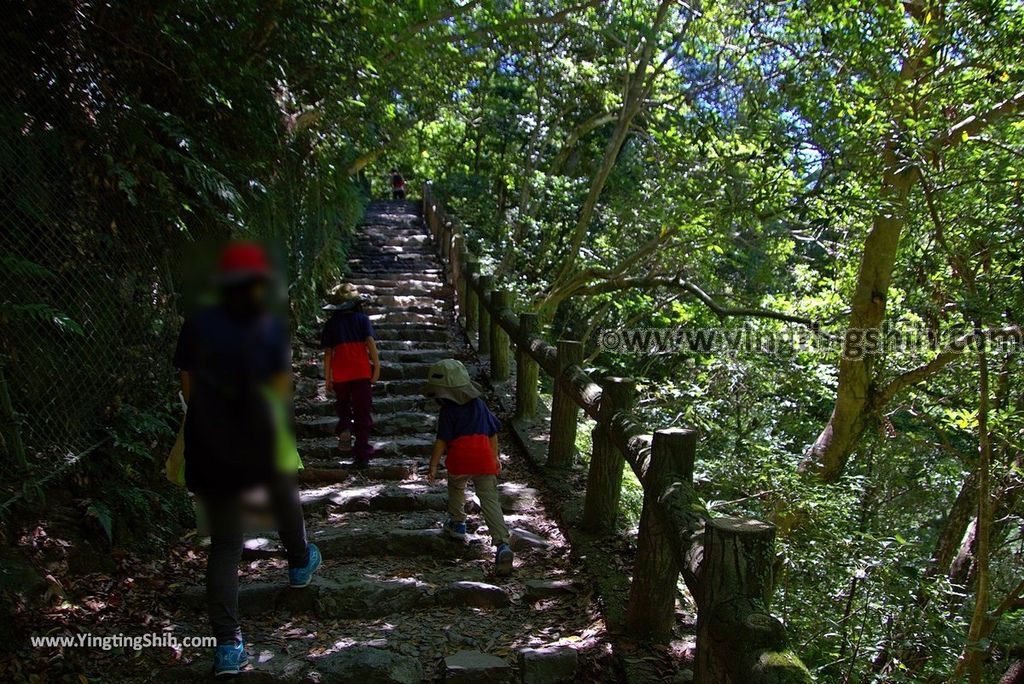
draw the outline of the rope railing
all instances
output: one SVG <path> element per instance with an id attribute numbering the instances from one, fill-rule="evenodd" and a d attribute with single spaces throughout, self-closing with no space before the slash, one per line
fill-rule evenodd
<path id="1" fill-rule="evenodd" d="M 516 360 L 516 421 L 532 422 L 537 417 L 539 369 L 554 380 L 546 467 L 555 469 L 571 467 L 580 409 L 596 422 L 580 528 L 597 535 L 614 533 L 625 464 L 629 465 L 643 486 L 644 495 L 637 540 L 637 551 L 626 614 L 627 632 L 637 639 L 666 643 L 672 636 L 678 580 L 681 574 L 698 608 L 695 680 L 702 684 L 805 684 L 812 681 L 808 670 L 791 648 L 784 624 L 769 612 L 774 585 L 775 527 L 762 521 L 737 518 L 710 518 L 696 509 L 693 475 L 697 438 L 695 430 L 675 428 L 654 430 L 653 436 L 633 413 L 636 403 L 634 380 L 608 377 L 596 383 L 580 366 L 583 356 L 580 342 L 560 339 L 555 347 L 538 337 L 538 317 L 532 312 L 516 313 L 511 307 L 511 292 L 482 271 L 478 260 L 469 251 L 460 226 L 439 204 L 428 181 L 423 187 L 423 214 L 445 268 L 445 276 L 456 292 L 458 318 L 481 354 L 489 354 L 491 378 L 498 383 L 510 379 L 512 354 Z"/>

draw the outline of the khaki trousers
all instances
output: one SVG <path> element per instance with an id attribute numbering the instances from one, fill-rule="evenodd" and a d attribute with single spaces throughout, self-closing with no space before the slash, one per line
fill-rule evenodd
<path id="1" fill-rule="evenodd" d="M 503 517 L 497 486 L 497 477 L 493 475 L 459 476 L 450 474 L 447 481 L 448 493 L 448 510 L 451 520 L 458 522 L 465 521 L 466 517 L 465 508 L 465 495 L 467 483 L 472 480 L 477 497 L 480 502 L 482 513 L 494 545 L 509 543 L 509 533 Z"/>

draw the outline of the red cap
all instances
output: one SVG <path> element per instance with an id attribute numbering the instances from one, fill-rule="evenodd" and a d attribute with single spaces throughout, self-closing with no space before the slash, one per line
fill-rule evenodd
<path id="1" fill-rule="evenodd" d="M 233 280 L 256 276 L 261 277 L 268 277 L 271 273 L 271 267 L 265 251 L 259 244 L 251 242 L 232 242 L 226 246 L 220 258 L 218 269 L 221 279 Z"/>

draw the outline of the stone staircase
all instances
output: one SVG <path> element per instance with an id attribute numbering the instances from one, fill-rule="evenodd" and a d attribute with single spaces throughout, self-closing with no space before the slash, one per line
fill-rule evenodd
<path id="1" fill-rule="evenodd" d="M 450 682 L 553 682 L 583 677 L 584 681 L 613 681 L 600 614 L 556 524 L 546 515 L 542 498 L 523 459 L 510 458 L 511 443 L 502 435 L 504 469 L 500 491 L 517 558 L 512 578 L 497 578 L 492 574 L 493 552 L 481 516 L 470 515 L 470 542 L 461 545 L 441 535 L 447 496 L 443 480 L 432 486 L 425 480 L 435 421 L 434 407 L 417 392 L 433 361 L 451 356 L 464 361 L 481 384 L 480 365 L 453 318 L 453 297 L 414 203 L 381 201 L 370 206 L 351 253 L 349 279 L 365 296 L 378 337 L 382 364 L 381 382 L 374 387 L 375 423 L 371 437 L 377 452 L 369 468 L 358 470 L 335 450 L 333 406 L 324 391 L 318 346 L 311 340 L 295 346 L 297 437 L 304 462 L 302 499 L 309 537 L 322 548 L 326 563 L 311 587 L 297 591 L 285 587 L 285 567 L 274 531 L 257 532 L 245 542 L 240 605 L 253 668 L 242 677 L 269 681 Z M 202 634 L 202 589 L 194 586 L 185 596 L 197 633 Z M 210 666 L 207 652 L 190 666 L 197 677 Z M 473 499 L 466 506 L 476 513 Z"/>

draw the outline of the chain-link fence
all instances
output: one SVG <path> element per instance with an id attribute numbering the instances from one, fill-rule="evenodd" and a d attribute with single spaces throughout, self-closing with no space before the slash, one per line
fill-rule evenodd
<path id="1" fill-rule="evenodd" d="M 312 132 L 287 131 L 273 95 L 264 87 L 253 87 L 243 95 L 258 99 L 234 110 L 219 106 L 215 114 L 236 119 L 211 121 L 207 93 L 193 84 L 155 78 L 152 60 L 142 59 L 132 47 L 103 39 L 110 27 L 95 27 L 96 17 L 110 16 L 105 5 L 35 4 L 32 10 L 20 8 L 0 30 L 0 84 L 6 95 L 0 106 L 0 439 L 0 474 L 21 478 L 25 464 L 42 473 L 97 442 L 97 432 L 128 411 L 150 412 L 173 405 L 178 384 L 171 363 L 174 341 L 187 303 L 181 295 L 197 266 L 197 246 L 239 237 L 273 243 L 282 268 L 293 322 L 308 319 L 322 286 L 343 263 L 343 242 L 361 213 L 363 195 L 342 162 L 353 153 L 346 142 L 322 140 Z M 150 30 L 144 20 L 136 29 Z"/>
<path id="2" fill-rule="evenodd" d="M 82 180 L 69 177 L 74 171 L 46 128 L 0 138 L 0 293 L 0 331 L 6 387 L 13 415 L 3 415 L 6 452 L 15 460 L 20 460 L 18 437 L 32 452 L 47 451 L 71 454 L 95 440 L 95 429 L 127 403 L 142 409 L 153 409 L 171 396 L 170 351 L 178 320 L 173 288 L 173 255 L 169 247 L 152 238 L 151 227 L 130 214 L 119 214 L 101 207 L 83 191 Z"/>

